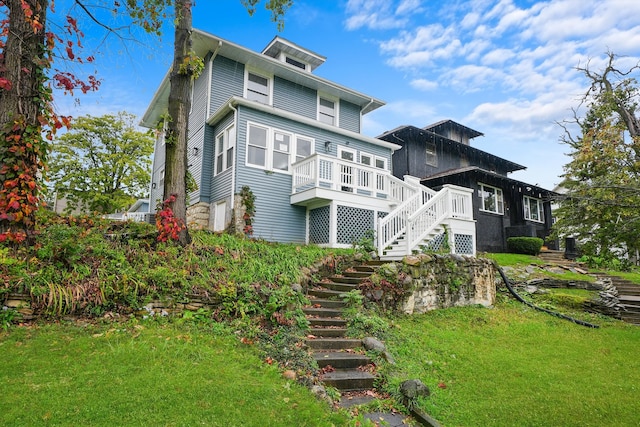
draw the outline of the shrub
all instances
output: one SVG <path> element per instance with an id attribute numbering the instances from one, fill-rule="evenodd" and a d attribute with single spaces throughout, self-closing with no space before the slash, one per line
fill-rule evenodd
<path id="1" fill-rule="evenodd" d="M 521 254 L 536 255 L 539 253 L 543 244 L 543 239 L 535 237 L 512 237 L 507 239 L 507 244 L 509 252 Z"/>

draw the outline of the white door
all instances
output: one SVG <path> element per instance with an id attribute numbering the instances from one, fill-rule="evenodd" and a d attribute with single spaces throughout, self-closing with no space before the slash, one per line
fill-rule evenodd
<path id="1" fill-rule="evenodd" d="M 216 204 L 215 208 L 214 231 L 224 231 L 226 224 L 226 203 L 227 202 L 223 201 Z"/>

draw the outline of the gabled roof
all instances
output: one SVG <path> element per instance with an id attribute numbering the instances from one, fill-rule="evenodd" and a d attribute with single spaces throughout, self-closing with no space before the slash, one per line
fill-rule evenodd
<path id="1" fill-rule="evenodd" d="M 452 120 L 446 119 L 424 127 L 423 129 L 442 135 L 442 130 L 448 129 L 452 128 L 463 132 L 471 139 L 479 136 L 483 136 L 484 134 L 480 132 L 467 127 Z"/>
<path id="2" fill-rule="evenodd" d="M 448 183 L 446 178 L 451 178 L 457 176 L 474 175 L 476 180 L 484 178 L 496 182 L 500 182 L 507 185 L 524 190 L 524 194 L 530 194 L 542 199 L 548 199 L 559 194 L 553 191 L 545 189 L 541 187 L 516 180 L 476 166 L 470 166 L 462 168 L 454 169 L 441 172 L 421 179 L 422 184 L 428 186 L 438 186 Z"/>
<path id="3" fill-rule="evenodd" d="M 404 139 L 411 137 L 415 138 L 419 137 L 430 138 L 440 138 L 443 144 L 448 146 L 451 151 L 455 150 L 466 153 L 477 158 L 483 158 L 487 161 L 501 165 L 506 171 L 511 172 L 526 169 L 526 167 L 516 163 L 484 151 L 463 143 L 449 139 L 439 134 L 409 125 L 403 125 L 377 136 L 377 138 L 382 139 L 402 145 L 404 145 L 403 137 Z"/>
<path id="4" fill-rule="evenodd" d="M 196 29 L 192 29 L 192 48 L 197 55 L 205 59 L 209 53 L 223 56 L 273 74 L 289 81 L 311 88 L 347 101 L 361 107 L 363 115 L 382 106 L 384 102 L 320 77 L 262 53 L 256 52 L 206 32 Z M 162 81 L 141 121 L 141 125 L 150 128 L 155 126 L 162 114 L 167 111 L 168 97 L 170 85 L 168 72 Z"/>

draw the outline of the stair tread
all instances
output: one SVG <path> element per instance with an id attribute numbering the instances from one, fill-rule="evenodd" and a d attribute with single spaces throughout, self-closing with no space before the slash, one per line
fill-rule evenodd
<path id="1" fill-rule="evenodd" d="M 323 380 L 331 379 L 334 380 L 341 379 L 339 380 L 354 379 L 373 379 L 376 377 L 368 372 L 355 369 L 339 369 L 334 371 L 325 373 L 322 376 Z"/>
<path id="2" fill-rule="evenodd" d="M 322 351 L 317 351 L 313 353 L 313 358 L 316 360 L 329 360 L 346 359 L 367 360 L 371 359 L 366 355 L 357 353 L 349 352 Z"/>

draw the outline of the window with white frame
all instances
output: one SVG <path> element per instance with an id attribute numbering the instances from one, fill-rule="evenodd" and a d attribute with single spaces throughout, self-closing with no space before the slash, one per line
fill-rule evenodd
<path id="1" fill-rule="evenodd" d="M 524 196 L 524 215 L 525 219 L 538 222 L 544 222 L 543 208 L 542 200 L 531 197 Z"/>
<path id="2" fill-rule="evenodd" d="M 270 104 L 270 90 L 271 82 L 270 78 L 264 76 L 250 71 L 247 71 L 245 86 L 246 88 L 246 98 L 250 100 L 266 104 Z"/>
<path id="3" fill-rule="evenodd" d="M 479 194 L 481 201 L 481 206 L 480 208 L 482 211 L 495 213 L 500 214 L 504 214 L 504 208 L 503 193 L 501 189 L 490 186 L 483 184 L 479 184 Z"/>
<path id="4" fill-rule="evenodd" d="M 291 146 L 291 135 L 274 129 L 273 134 L 273 168 L 282 171 L 288 171 L 291 162 L 290 158 Z"/>
<path id="5" fill-rule="evenodd" d="M 364 165 L 386 170 L 386 159 L 382 157 L 372 155 L 367 153 L 361 152 L 360 155 L 360 163 Z"/>
<path id="6" fill-rule="evenodd" d="M 246 161 L 247 165 L 275 171 L 286 172 L 290 172 L 292 163 L 303 159 L 314 153 L 314 140 L 308 137 L 287 132 L 281 130 L 252 123 L 247 123 L 247 154 Z"/>
<path id="7" fill-rule="evenodd" d="M 215 173 L 216 175 L 224 171 L 233 166 L 235 139 L 235 127 L 232 125 L 227 128 L 216 137 L 215 156 Z"/>
<path id="8" fill-rule="evenodd" d="M 332 125 L 337 125 L 336 116 L 336 101 L 322 97 L 318 97 L 318 121 Z"/>
<path id="9" fill-rule="evenodd" d="M 247 151 L 247 164 L 264 168 L 267 168 L 268 138 L 269 128 L 268 128 L 253 124 L 248 124 Z"/>
<path id="10" fill-rule="evenodd" d="M 313 141 L 312 139 L 300 136 L 296 136 L 295 141 L 296 141 L 295 146 L 295 161 L 301 160 L 309 156 L 313 153 Z"/>

